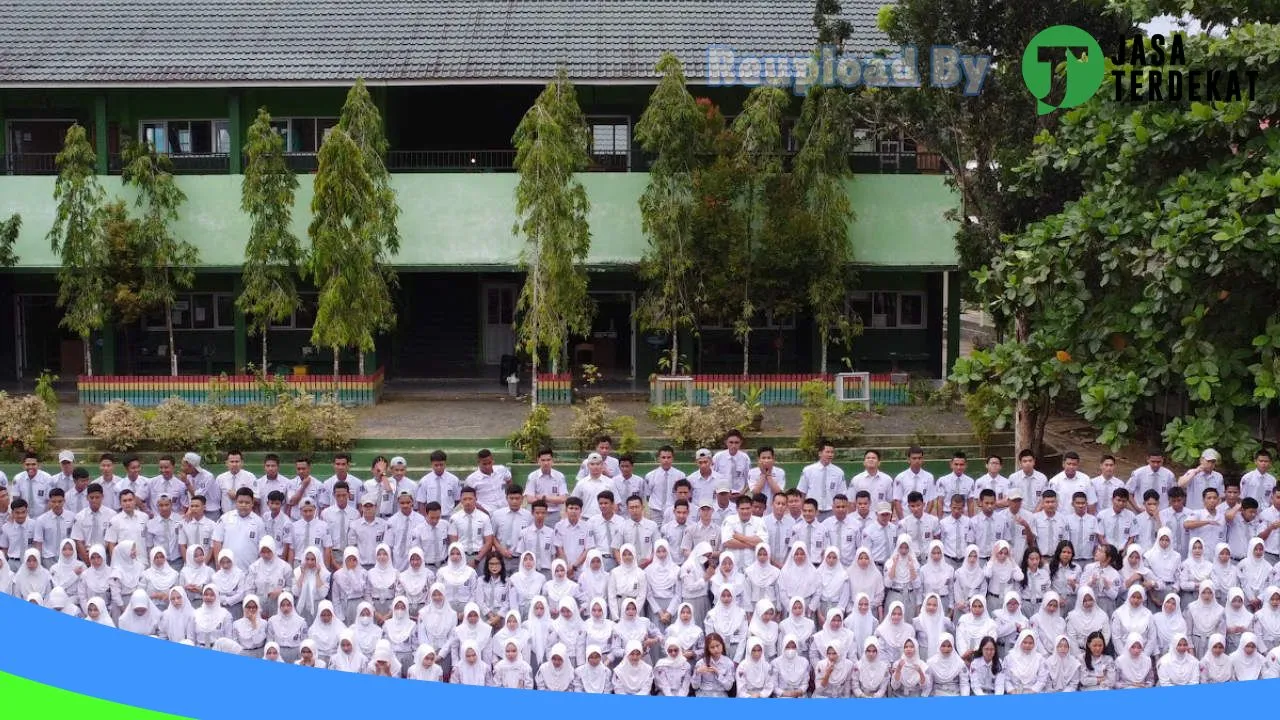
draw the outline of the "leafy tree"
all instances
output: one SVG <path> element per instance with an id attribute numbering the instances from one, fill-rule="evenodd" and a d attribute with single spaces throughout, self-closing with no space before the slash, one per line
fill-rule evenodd
<path id="1" fill-rule="evenodd" d="M 95 175 L 95 153 L 82 126 L 74 123 L 67 131 L 63 148 L 56 158 L 59 174 L 53 195 L 57 205 L 54 222 L 48 234 L 52 249 L 62 257 L 58 277 L 59 292 L 57 303 L 66 309 L 60 325 L 78 334 L 82 340 L 86 375 L 93 376 L 92 356 L 90 340 L 93 332 L 102 328 L 107 316 L 106 294 L 107 278 L 104 273 L 106 253 L 106 245 L 103 230 L 103 205 L 105 194 Z"/>
<path id="2" fill-rule="evenodd" d="M 562 67 L 521 120 L 512 139 L 516 149 L 515 166 L 520 175 L 516 190 L 516 212 L 519 219 L 512 230 L 527 239 L 520 261 L 527 274 L 517 305 L 519 347 L 531 356 L 532 398 L 536 405 L 539 352 L 544 348 L 550 353 L 554 373 L 563 346 L 570 336 L 588 333 L 595 308 L 587 292 L 588 280 L 584 264 L 590 247 L 589 202 L 584 187 L 574 176 L 589 164 L 588 130 L 566 71 Z"/>
<path id="3" fill-rule="evenodd" d="M 242 185 L 241 207 L 251 218 L 252 223 L 246 248 L 243 272 L 244 286 L 236 305 L 248 316 L 251 331 L 262 336 L 262 373 L 268 373 L 267 335 L 272 323 L 288 318 L 298 304 L 298 294 L 295 280 L 301 251 L 299 240 L 290 230 L 294 199 L 298 184 L 297 178 L 285 162 L 283 138 L 271 127 L 271 116 L 263 107 L 248 132 L 245 150 L 247 158 Z"/>
<path id="4" fill-rule="evenodd" d="M 1099 442 L 1117 447 L 1136 436 L 1142 415 L 1162 414 L 1150 430 L 1161 434 L 1176 461 L 1193 462 L 1205 447 L 1215 447 L 1244 463 L 1255 446 L 1251 425 L 1255 417 L 1262 427 L 1280 395 L 1280 293 L 1273 279 L 1280 270 L 1280 124 L 1280 79 L 1272 70 L 1280 49 L 1280 31 L 1274 12 L 1240 2 L 1192 0 L 1179 5 L 1196 17 L 1230 7 L 1234 21 L 1224 37 L 1191 36 L 1187 43 L 1188 66 L 1257 71 L 1256 101 L 1117 104 L 1105 89 L 1088 104 L 1063 114 L 1056 132 L 1039 134 L 1032 156 L 1016 170 L 1021 187 L 1037 187 L 1053 174 L 1079 177 L 1080 194 L 1057 212 L 1011 236 L 989 265 L 975 274 L 979 290 L 1006 313 L 1025 318 L 1027 333 L 957 365 L 956 380 L 991 384 L 1005 405 L 1040 392 L 1069 401 L 1100 430 Z"/>
<path id="5" fill-rule="evenodd" d="M 0 267 L 13 267 L 19 259 L 13 250 L 21 228 L 21 216 L 15 213 L 6 220 L 0 222 Z"/>
<path id="6" fill-rule="evenodd" d="M 136 221 L 134 241 L 142 276 L 138 296 L 145 308 L 163 308 L 168 342 L 171 375 L 178 376 L 178 355 L 174 342 L 172 308 L 178 290 L 190 288 L 194 279 L 194 268 L 199 262 L 198 249 L 190 243 L 174 236 L 169 224 L 178 218 L 178 209 L 187 198 L 176 183 L 167 157 L 159 155 L 149 143 L 128 142 L 124 149 L 123 182 L 137 190 L 136 206 L 142 209 L 142 216 Z"/>
<path id="7" fill-rule="evenodd" d="M 390 290 L 398 283 L 394 272 L 385 261 L 399 250 L 398 216 L 399 210 L 383 158 L 387 147 L 379 114 L 361 80 L 349 92 L 337 127 L 330 132 L 319 153 L 309 232 L 313 246 L 305 270 L 321 292 L 311 340 L 319 346 L 334 349 L 333 373 L 336 386 L 341 348 L 351 347 L 357 350 L 359 374 L 364 375 L 364 353 L 373 349 L 375 333 L 392 328 L 396 318 Z"/>
<path id="8" fill-rule="evenodd" d="M 679 335 L 682 328 L 693 329 L 695 325 L 695 304 L 699 289 L 698 263 L 694 240 L 695 216 L 698 210 L 695 194 L 695 178 L 705 160 L 698 155 L 708 149 L 702 147 L 704 116 L 693 96 L 688 92 L 682 65 L 672 53 L 665 53 L 655 68 L 663 75 L 636 127 L 636 136 L 644 149 L 655 156 L 649 172 L 649 184 L 640 200 L 643 229 L 649 240 L 649 247 L 640 263 L 639 276 L 649 284 L 636 311 L 644 330 L 661 330 L 670 334 L 669 372 L 676 373 L 679 367 Z"/>

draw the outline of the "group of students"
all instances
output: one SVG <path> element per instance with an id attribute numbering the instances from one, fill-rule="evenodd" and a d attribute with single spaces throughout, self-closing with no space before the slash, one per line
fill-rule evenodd
<path id="1" fill-rule="evenodd" d="M 1241 478 L 1223 481 L 1213 449 L 1177 478 L 1157 450 L 1125 481 L 1114 476 L 1114 459 L 1106 457 L 1096 478 L 1081 472 L 1077 455 L 1066 452 L 1063 472 L 1046 479 L 1030 452 L 1020 452 L 1017 471 L 1005 477 L 1000 456 L 987 457 L 985 474 L 973 479 L 960 452 L 940 478 L 924 469 L 922 448 L 908 450 L 909 467 L 894 478 L 881 471 L 878 451 L 865 452 L 862 472 L 847 480 L 828 443 L 791 489 L 770 447 L 757 448 L 753 462 L 734 431 L 719 452 L 699 449 L 689 475 L 674 467 L 674 450 L 660 448 L 657 468 L 642 476 L 601 437 L 569 483 L 545 449 L 523 486 L 485 450 L 464 481 L 448 471 L 443 451 L 430 454 L 432 469 L 416 481 L 407 478 L 405 458 L 375 458 L 368 481 L 351 475 L 351 457 L 339 454 L 327 481 L 312 476 L 310 458 L 296 459 L 292 478 L 281 475 L 279 457 L 267 455 L 262 477 L 245 470 L 240 452 L 226 453 L 226 471 L 214 477 L 196 453 L 160 458 L 160 476 L 143 478 L 137 457 L 99 459 L 100 476 L 92 480 L 65 450 L 58 476 L 43 472 L 33 454 L 14 478 L 0 476 L 0 590 L 59 612 L 144 635 L 278 662 L 429 681 L 598 693 L 757 697 L 864 697 L 1036 693 L 1280 678 L 1280 494 L 1265 450 Z"/>

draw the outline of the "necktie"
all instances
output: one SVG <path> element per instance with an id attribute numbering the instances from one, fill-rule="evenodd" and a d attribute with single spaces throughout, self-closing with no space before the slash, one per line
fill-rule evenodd
<path id="1" fill-rule="evenodd" d="M 776 553 L 780 546 L 780 542 L 781 522 L 775 522 L 771 536 L 771 551 Z"/>
<path id="2" fill-rule="evenodd" d="M 100 543 L 100 514 L 96 512 L 91 511 L 92 525 L 89 541 L 89 545 Z"/>
<path id="3" fill-rule="evenodd" d="M 637 552 L 640 552 L 640 523 L 636 521 L 633 525 L 633 545 L 636 549 Z"/>
<path id="4" fill-rule="evenodd" d="M 347 517 L 344 508 L 338 508 L 339 526 L 339 541 L 345 552 L 345 547 L 348 543 L 347 534 Z"/>
<path id="5" fill-rule="evenodd" d="M 304 523 L 305 532 L 304 530 L 304 541 L 301 546 L 305 549 L 305 548 L 310 547 L 311 529 L 311 523 L 308 521 Z"/>
<path id="6" fill-rule="evenodd" d="M 469 545 L 472 541 L 474 523 L 472 514 L 467 514 L 467 542 Z"/>
<path id="7" fill-rule="evenodd" d="M 806 523 L 806 547 L 811 555 L 814 554 L 812 541 L 813 525 L 810 523 Z"/>
<path id="8" fill-rule="evenodd" d="M 19 541 L 17 551 L 17 557 L 22 558 L 28 545 L 26 523 L 24 523 L 19 526 Z"/>
<path id="9" fill-rule="evenodd" d="M 844 535 L 843 531 L 844 527 L 844 520 L 838 520 L 836 524 L 837 530 L 837 536 L 835 540 L 835 543 L 843 553 L 846 549 L 843 547 Z"/>
<path id="10" fill-rule="evenodd" d="M 397 550 L 401 555 L 401 557 L 407 557 L 407 537 L 409 530 L 409 523 L 408 518 L 411 516 L 404 516 L 402 526 L 401 535 Z"/>
<path id="11" fill-rule="evenodd" d="M 612 529 L 612 523 L 606 519 L 603 524 L 604 524 L 606 532 L 606 538 L 609 549 L 607 552 L 611 553 L 613 548 Z"/>
<path id="12" fill-rule="evenodd" d="M 166 517 L 164 520 L 164 542 L 163 546 L 167 554 L 170 548 L 171 526 L 171 518 Z"/>

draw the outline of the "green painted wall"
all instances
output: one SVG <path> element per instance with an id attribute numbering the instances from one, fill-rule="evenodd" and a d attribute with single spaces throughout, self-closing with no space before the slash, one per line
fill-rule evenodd
<path id="1" fill-rule="evenodd" d="M 406 268 L 509 268 L 515 266 L 523 241 L 511 232 L 516 219 L 513 198 L 518 176 L 511 173 L 429 173 L 396 175 L 393 180 L 401 208 L 402 249 L 394 264 Z M 856 217 L 848 233 L 860 266 L 887 268 L 946 269 L 955 266 L 954 225 L 944 215 L 955 206 L 955 196 L 940 175 L 860 175 L 848 185 Z M 202 267 L 240 267 L 250 222 L 239 208 L 241 176 L 230 175 L 181 176 L 178 182 L 189 198 L 174 229 L 200 248 Z M 636 264 L 646 248 L 637 201 L 649 181 L 646 173 L 591 173 L 580 176 L 592 203 L 590 221 L 593 234 L 589 263 L 598 267 Z M 53 221 L 53 178 L 41 176 L 0 176 L 0 215 L 21 214 L 24 224 L 16 246 L 20 268 L 55 268 L 59 264 L 45 237 Z M 305 238 L 312 192 L 311 176 L 300 178 L 294 229 Z M 104 177 L 108 195 L 132 200 L 133 192 L 122 187 L 118 177 Z"/>

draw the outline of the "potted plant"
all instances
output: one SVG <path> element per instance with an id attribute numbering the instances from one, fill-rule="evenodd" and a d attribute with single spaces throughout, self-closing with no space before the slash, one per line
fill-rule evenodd
<path id="1" fill-rule="evenodd" d="M 754 432 L 760 432 L 762 428 L 762 424 L 764 416 L 764 405 L 762 400 L 763 394 L 763 388 L 753 385 L 745 390 L 743 394 L 743 403 L 747 409 L 750 421 L 748 427 L 749 431 Z"/>

